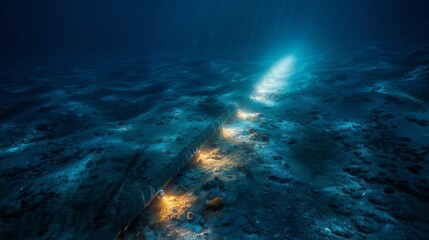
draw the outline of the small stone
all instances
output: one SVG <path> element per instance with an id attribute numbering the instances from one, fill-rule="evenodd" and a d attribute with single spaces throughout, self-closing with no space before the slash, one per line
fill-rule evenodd
<path id="1" fill-rule="evenodd" d="M 186 218 L 188 221 L 192 221 L 193 220 L 195 215 L 194 214 L 193 212 L 187 212 L 186 217 Z"/>
<path id="2" fill-rule="evenodd" d="M 321 229 L 320 233 L 324 236 L 330 236 L 332 233 L 331 229 L 327 227 L 323 227 L 325 228 Z"/>
<path id="3" fill-rule="evenodd" d="M 268 179 L 279 183 L 282 184 L 288 183 L 292 181 L 292 179 L 287 177 L 281 177 L 273 175 L 270 175 L 268 178 Z"/>
<path id="4" fill-rule="evenodd" d="M 205 208 L 208 210 L 217 211 L 221 210 L 224 206 L 224 204 L 221 198 L 222 197 L 216 197 L 212 199 L 207 201 L 205 205 Z"/>

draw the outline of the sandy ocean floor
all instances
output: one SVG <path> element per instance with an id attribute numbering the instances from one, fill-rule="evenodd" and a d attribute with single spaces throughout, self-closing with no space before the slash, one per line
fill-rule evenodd
<path id="1" fill-rule="evenodd" d="M 140 199 L 140 191 L 151 179 L 207 126 L 217 118 L 228 104 L 237 103 L 240 111 L 200 151 L 186 168 L 167 186 L 164 197 L 156 200 L 134 220 L 120 239 L 429 239 L 429 67 L 429 47 L 395 50 L 388 47 L 374 47 L 355 51 L 275 55 L 220 55 L 187 57 L 181 56 L 126 59 L 121 58 L 53 59 L 1 65 L 0 100 L 0 239 L 92 239 L 97 223 L 114 223 L 120 217 L 117 213 Z M 93 219 L 101 214 L 103 219 Z"/>

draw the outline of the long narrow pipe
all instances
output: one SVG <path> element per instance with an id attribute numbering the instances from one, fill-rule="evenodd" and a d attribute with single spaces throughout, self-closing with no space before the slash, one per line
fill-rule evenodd
<path id="1" fill-rule="evenodd" d="M 220 130 L 221 126 L 237 112 L 237 104 L 233 104 L 226 107 L 225 112 L 205 129 L 202 133 L 193 140 L 189 145 L 185 146 L 177 156 L 161 170 L 159 174 L 149 182 L 146 186 L 142 185 L 140 190 L 135 196 L 141 200 L 137 201 L 133 201 L 125 208 L 116 209 L 114 221 L 102 221 L 98 224 L 95 224 L 98 226 L 96 232 L 92 235 L 90 239 L 114 239 L 123 231 L 127 229 L 129 225 L 143 210 L 146 207 L 155 199 L 160 190 L 164 188 L 188 163 L 201 147 Z"/>

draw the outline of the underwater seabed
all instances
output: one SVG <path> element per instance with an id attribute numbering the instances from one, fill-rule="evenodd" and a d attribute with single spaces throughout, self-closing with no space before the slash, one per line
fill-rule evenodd
<path id="1" fill-rule="evenodd" d="M 317 54 L 265 56 L 244 55 L 126 59 L 94 59 L 82 61 L 59 59 L 3 65 L 1 69 L 0 134 L 0 239 L 93 239 L 100 225 L 121 222 L 119 218 L 130 218 L 119 214 L 141 199 L 140 190 L 194 138 L 219 116 L 229 103 L 239 103 L 239 110 L 199 152 L 192 161 L 165 189 L 165 196 L 155 199 L 131 224 L 119 239 L 429 239 L 429 48 L 390 51 L 383 48 L 369 48 L 358 51 Z"/>

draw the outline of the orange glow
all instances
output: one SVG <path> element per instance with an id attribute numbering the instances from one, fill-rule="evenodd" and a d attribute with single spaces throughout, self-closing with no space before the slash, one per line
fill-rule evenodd
<path id="1" fill-rule="evenodd" d="M 238 110 L 237 117 L 243 120 L 253 120 L 258 117 L 259 117 L 260 113 L 248 113 L 241 110 Z"/>
<path id="2" fill-rule="evenodd" d="M 166 222 L 172 219 L 179 219 L 183 217 L 186 217 L 186 213 L 189 208 L 195 203 L 196 197 L 190 193 L 184 193 L 186 194 L 177 195 L 167 194 L 162 198 L 160 199 L 159 208 L 159 222 Z"/>
<path id="3" fill-rule="evenodd" d="M 235 129 L 222 127 L 221 131 L 221 135 L 225 138 L 233 138 L 237 133 Z"/>
<path id="4" fill-rule="evenodd" d="M 213 149 L 215 150 L 207 151 L 201 151 L 198 156 L 198 164 L 203 168 L 205 172 L 221 172 L 233 167 L 236 166 L 237 163 L 233 161 L 231 157 L 227 157 L 222 155 L 219 151 L 219 149 Z"/>

